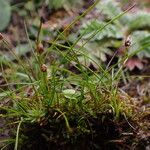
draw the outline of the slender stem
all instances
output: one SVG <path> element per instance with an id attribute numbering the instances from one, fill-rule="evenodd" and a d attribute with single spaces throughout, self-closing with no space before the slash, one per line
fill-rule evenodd
<path id="1" fill-rule="evenodd" d="M 14 150 L 17 150 L 18 148 L 18 144 L 19 136 L 19 132 L 22 121 L 23 122 L 22 118 L 18 125 L 17 129 L 16 140 Z"/>

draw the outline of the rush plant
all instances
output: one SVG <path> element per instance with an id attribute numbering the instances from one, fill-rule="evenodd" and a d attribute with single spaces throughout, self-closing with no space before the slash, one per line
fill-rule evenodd
<path id="1" fill-rule="evenodd" d="M 121 78 L 121 72 L 129 55 L 125 54 L 119 61 L 120 68 L 110 67 L 111 68 L 104 67 L 87 55 L 83 54 L 84 58 L 88 59 L 96 65 L 97 65 L 98 70 L 94 72 L 94 71 L 79 61 L 78 55 L 85 45 L 98 34 L 108 29 L 113 28 L 112 24 L 128 12 L 132 7 L 113 18 L 113 19 L 99 27 L 97 31 L 93 33 L 85 43 L 84 42 L 78 50 L 75 46 L 82 39 L 85 34 L 82 34 L 73 44 L 68 46 L 57 43 L 59 37 L 66 39 L 63 34 L 64 31 L 52 42 L 50 47 L 46 48 L 44 47 L 40 38 L 41 29 L 41 25 L 34 45 L 29 41 L 32 55 L 32 59 L 28 57 L 21 59 L 18 56 L 13 50 L 5 37 L 2 38 L 2 41 L 8 49 L 17 62 L 18 63 L 12 62 L 11 66 L 7 64 L 8 70 L 4 70 L 4 66 L 1 62 L 2 74 L 8 86 L 6 91 L 1 88 L 1 92 L 0 97 L 2 102 L 3 101 L 8 98 L 11 104 L 7 106 L 0 106 L 0 109 L 5 112 L 0 115 L 14 120 L 13 124 L 18 124 L 14 147 L 15 150 L 20 149 L 23 144 L 22 139 L 26 141 L 24 136 L 24 132 L 28 126 L 34 126 L 34 128 L 40 128 L 41 134 L 48 144 L 54 137 L 57 138 L 56 134 L 61 132 L 63 137 L 67 140 L 71 139 L 75 140 L 75 138 L 83 134 L 87 134 L 92 133 L 93 128 L 88 126 L 90 126 L 89 118 L 97 118 L 103 121 L 108 117 L 112 116 L 113 120 L 118 120 L 122 118 L 123 114 L 129 118 L 134 110 L 130 104 L 130 99 L 127 97 L 122 98 L 123 93 L 118 88 L 118 83 Z M 98 2 L 98 0 L 85 12 L 74 20 L 65 30 L 74 25 L 76 21 L 80 19 L 90 11 Z M 67 67 L 74 62 L 75 72 Z M 53 61 L 47 62 L 48 56 Z M 56 126 L 56 133 L 51 133 Z M 64 47 L 67 51 L 62 51 Z M 12 140 L 7 140 L 11 143 L 12 143 Z"/>

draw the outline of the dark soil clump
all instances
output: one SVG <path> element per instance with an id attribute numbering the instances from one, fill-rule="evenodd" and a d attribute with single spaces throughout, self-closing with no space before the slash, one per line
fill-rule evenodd
<path id="1" fill-rule="evenodd" d="M 25 137 L 21 147 L 19 148 L 22 150 L 57 150 L 55 149 L 64 150 L 71 150 L 69 149 L 75 150 L 82 149 L 89 150 L 93 150 L 100 149 L 98 150 L 127 149 L 138 148 L 138 147 L 143 149 L 143 147 L 149 144 L 144 142 L 148 141 L 145 139 L 141 139 L 139 144 L 135 143 L 140 141 L 137 140 L 138 134 L 138 127 L 136 131 L 128 124 L 128 123 L 122 116 L 122 118 L 119 122 L 114 119 L 112 114 L 97 114 L 96 117 L 90 116 L 87 117 L 84 123 L 86 123 L 84 125 L 80 126 L 77 122 L 79 118 L 77 117 L 70 120 L 70 126 L 72 130 L 73 131 L 69 132 L 66 130 L 66 125 L 64 121 L 64 119 L 53 119 L 48 121 L 46 125 L 41 126 L 37 124 L 31 125 L 25 125 L 22 133 Z"/>

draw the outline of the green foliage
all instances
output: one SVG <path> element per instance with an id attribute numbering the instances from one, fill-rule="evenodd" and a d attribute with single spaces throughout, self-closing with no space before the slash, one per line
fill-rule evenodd
<path id="1" fill-rule="evenodd" d="M 149 29 L 150 31 L 150 13 L 142 11 L 134 14 L 132 14 L 128 15 L 128 23 L 127 21 L 128 30 L 132 32 L 133 30 L 144 29 L 142 30 L 147 29 Z"/>
<path id="2" fill-rule="evenodd" d="M 8 25 L 10 21 L 11 13 L 11 9 L 9 1 L 5 0 L 0 0 L 0 31 L 4 30 Z"/>
<path id="3" fill-rule="evenodd" d="M 19 45 L 15 47 L 13 51 L 15 52 L 13 53 L 19 57 L 22 57 L 26 55 L 27 53 L 31 52 L 31 48 L 30 44 L 19 44 Z M 4 53 L 0 53 L 0 63 L 7 65 L 9 65 L 9 63 L 15 60 L 16 60 L 16 56 L 15 56 L 11 53 L 10 55 L 10 52 L 5 52 L 5 55 Z"/>
<path id="4" fill-rule="evenodd" d="M 49 0 L 49 4 L 48 4 L 50 8 L 58 9 L 59 8 L 63 7 L 64 3 L 65 5 L 65 0 Z"/>
<path id="5" fill-rule="evenodd" d="M 115 38 L 119 39 L 122 38 L 122 33 L 123 32 L 119 31 L 118 27 L 113 24 L 111 24 L 106 28 L 104 29 L 100 32 L 96 34 L 97 35 L 93 37 L 92 40 L 93 41 L 97 40 L 101 40 L 105 38 Z M 84 34 L 83 39 L 87 39 L 94 33 L 98 30 L 101 29 L 105 24 L 106 26 L 106 22 L 100 21 L 90 21 L 90 22 L 83 24 L 81 31 L 80 29 L 82 35 L 84 31 Z"/>
<path id="6" fill-rule="evenodd" d="M 141 59 L 143 59 L 145 57 L 150 58 L 150 33 L 147 31 L 136 31 L 132 33 L 132 39 L 133 43 L 131 47 L 129 49 L 129 54 L 135 52 L 140 49 L 141 49 L 141 52 L 136 54 L 138 55 L 137 56 Z"/>
<path id="7" fill-rule="evenodd" d="M 103 52 L 104 53 L 108 54 L 107 52 L 109 47 L 117 49 L 121 46 L 121 42 L 122 43 L 124 44 L 124 40 L 128 34 L 133 38 L 132 42 L 133 42 L 129 48 L 129 54 L 136 52 L 135 55 L 136 55 L 141 59 L 144 57 L 150 57 L 149 48 L 150 50 L 150 45 L 148 44 L 149 40 L 150 32 L 149 33 L 150 21 L 150 13 L 143 11 L 136 13 L 129 13 L 117 19 L 118 20 L 108 25 L 110 26 L 105 28 L 100 32 L 93 37 L 90 44 L 94 46 L 89 46 L 87 49 L 88 52 L 90 47 L 91 47 L 91 55 L 93 55 L 92 52 L 98 47 L 94 44 L 96 43 L 102 47 L 103 47 L 103 42 L 112 39 L 110 40 L 114 42 L 109 43 L 108 41 L 107 46 L 108 47 L 104 47 Z M 86 40 L 90 38 L 90 36 L 97 32 L 100 28 L 103 28 L 107 22 L 105 21 L 113 19 L 116 15 L 123 12 L 120 8 L 118 3 L 115 1 L 109 0 L 105 0 L 107 1 L 103 1 L 97 5 L 97 9 L 102 12 L 102 14 L 106 15 L 103 21 L 92 21 L 94 20 L 89 21 L 82 26 L 79 33 L 84 34 L 82 39 Z M 98 58 L 102 60 L 105 60 L 100 57 Z M 99 51 L 101 51 L 101 48 L 99 48 Z M 137 50 L 141 49 L 141 51 Z M 114 43 L 114 45 L 111 44 Z"/>
<path id="8" fill-rule="evenodd" d="M 49 7 L 51 8 L 58 9 L 64 7 L 71 8 L 73 6 L 77 6 L 77 4 L 81 4 L 80 5 L 82 4 L 82 0 L 78 1 L 80 0 L 73 1 L 75 0 L 48 0 L 47 2 Z"/>
<path id="9" fill-rule="evenodd" d="M 32 1 L 26 1 L 25 4 L 25 8 L 28 8 L 26 9 L 32 11 L 36 8 L 38 8 L 44 4 L 50 8 L 51 9 L 57 9 L 62 8 L 69 9 L 73 7 L 75 7 L 79 5 L 81 6 L 83 2 L 82 0 L 75 0 L 77 1 L 71 0 L 36 0 Z"/>
<path id="10" fill-rule="evenodd" d="M 121 13 L 122 13 L 122 11 L 119 5 L 120 4 L 115 1 L 109 0 L 102 0 L 101 3 L 99 3 L 96 7 L 96 8 L 101 10 L 103 14 L 107 16 L 108 19 L 112 18 L 116 16 Z"/>
<path id="11" fill-rule="evenodd" d="M 88 43 L 83 47 L 85 48 L 83 53 L 87 55 L 88 54 L 92 61 L 89 61 L 91 60 L 87 58 L 87 66 L 88 66 L 91 64 L 95 67 L 97 68 L 95 64 L 94 65 L 93 60 L 99 64 L 100 64 L 102 60 L 103 62 L 107 60 L 106 55 L 112 55 L 112 51 L 111 49 L 112 47 L 117 48 L 120 44 L 120 40 L 123 36 L 122 32 L 118 30 L 119 28 L 114 24 L 110 24 L 100 32 L 97 34 L 89 41 L 92 41 Z M 106 24 L 106 22 L 102 21 L 92 21 L 83 25 L 83 26 L 80 31 L 81 34 L 84 34 L 82 38 L 85 40 L 89 39 L 91 35 L 92 35 L 100 29 L 104 27 Z M 83 57 L 81 55 L 81 59 L 82 58 L 83 61 Z"/>
<path id="12" fill-rule="evenodd" d="M 99 42 L 93 41 L 89 43 L 88 43 L 84 46 L 85 47 L 81 49 L 82 53 L 80 53 L 78 58 L 81 64 L 83 64 L 87 66 L 90 66 L 91 64 L 96 68 L 98 69 L 99 67 L 98 63 L 99 64 L 101 64 L 101 61 L 104 62 L 107 60 L 106 55 L 106 54 L 108 55 L 112 55 L 112 52 L 110 48 L 108 47 L 110 46 L 114 47 L 116 43 L 117 44 L 114 40 L 110 39 L 106 41 L 102 40 Z M 80 43 L 77 44 L 80 46 L 82 46 L 82 44 Z"/>
<path id="13" fill-rule="evenodd" d="M 120 5 L 117 1 L 113 0 L 102 0 L 101 3 L 99 3 L 96 7 L 97 9 L 101 11 L 104 16 L 105 14 L 105 20 L 110 20 L 119 14 L 120 14 L 124 11 L 121 10 L 121 6 Z M 121 21 L 121 23 L 126 23 L 127 19 L 126 21 L 126 15 L 122 16 L 122 17 L 117 19 L 115 22 L 117 25 L 120 25 L 120 22 L 118 21 Z"/>
<path id="14" fill-rule="evenodd" d="M 15 52 L 19 57 L 22 56 L 23 56 L 29 52 L 31 52 L 31 48 L 30 44 L 20 44 L 15 48 Z"/>

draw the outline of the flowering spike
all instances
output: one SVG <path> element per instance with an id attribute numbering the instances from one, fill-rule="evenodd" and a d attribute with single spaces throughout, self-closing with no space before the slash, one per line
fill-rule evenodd
<path id="1" fill-rule="evenodd" d="M 1 32 L 0 35 L 0 41 L 3 40 L 3 36 Z"/>
<path id="2" fill-rule="evenodd" d="M 127 47 L 131 46 L 132 43 L 131 36 L 128 36 L 125 41 L 125 47 Z"/>
<path id="3" fill-rule="evenodd" d="M 41 54 L 44 52 L 44 48 L 42 43 L 39 43 L 37 46 L 37 51 L 40 55 Z"/>
<path id="4" fill-rule="evenodd" d="M 42 72 L 47 72 L 47 66 L 44 64 L 42 64 L 41 69 Z"/>

